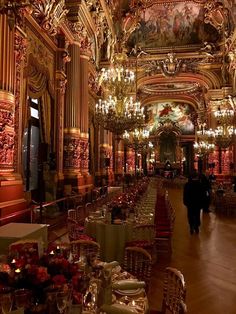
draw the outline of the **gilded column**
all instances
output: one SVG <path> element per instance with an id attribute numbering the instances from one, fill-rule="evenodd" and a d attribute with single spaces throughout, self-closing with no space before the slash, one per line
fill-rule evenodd
<path id="1" fill-rule="evenodd" d="M 81 179 L 81 160 L 80 156 L 81 152 L 80 143 L 80 107 L 81 103 L 80 94 L 80 49 L 79 44 L 75 43 L 69 47 L 69 53 L 71 60 L 67 65 L 67 85 L 65 97 L 66 100 L 65 105 L 64 134 L 64 176 L 66 184 L 70 184 L 76 189 L 82 184 Z"/>
<path id="2" fill-rule="evenodd" d="M 117 173 L 118 177 L 122 177 L 124 172 L 124 156 L 123 145 L 123 141 L 121 140 L 119 140 L 117 147 L 117 157 L 116 155 L 117 160 L 116 165 L 117 163 Z"/>
<path id="3" fill-rule="evenodd" d="M 107 131 L 105 130 L 100 126 L 99 127 L 99 167 L 98 172 L 100 179 L 100 181 L 99 179 L 101 185 L 104 185 L 108 183 L 108 169 L 106 166 L 105 162 L 106 162 L 108 145 L 107 138 Z"/>
<path id="4" fill-rule="evenodd" d="M 19 147 L 21 146 L 21 113 L 20 106 L 22 94 L 22 61 L 25 56 L 26 47 L 24 33 L 20 31 L 20 28 L 16 29 L 13 25 L 9 26 L 9 20 L 7 16 L 8 15 L 0 14 L 0 97 L 0 213 L 1 217 L 9 215 L 26 207 L 26 203 L 24 199 L 22 178 L 19 173 L 20 169 L 21 156 Z"/>
<path id="5" fill-rule="evenodd" d="M 109 182 L 114 182 L 115 178 L 113 166 L 114 162 L 113 149 L 113 133 L 111 131 L 107 131 L 108 133 L 108 155 L 110 160 L 109 167 Z"/>
<path id="6" fill-rule="evenodd" d="M 56 171 L 57 169 L 58 184 L 63 184 L 64 177 L 63 168 L 63 158 L 64 136 L 64 123 L 65 97 L 66 81 L 67 83 L 66 72 L 66 63 L 71 60 L 67 49 L 67 45 L 65 41 L 65 37 L 61 35 L 58 35 L 58 46 L 56 58 L 56 104 L 57 102 L 56 109 L 56 116 L 57 114 L 56 125 L 55 140 L 52 142 L 56 143 L 56 147 L 52 150 L 56 152 L 57 167 Z"/>
<path id="7" fill-rule="evenodd" d="M 59 182 L 63 182 L 64 177 L 63 170 L 63 157 L 64 135 L 64 119 L 65 97 L 65 91 L 67 79 L 66 78 L 66 71 L 65 66 L 68 61 L 71 61 L 67 50 L 64 36 L 59 35 L 57 39 L 58 39 L 57 61 L 56 80 L 56 99 L 57 103 L 56 108 L 56 113 L 57 117 L 56 121 L 57 125 L 56 126 L 55 139 L 54 143 L 56 143 L 56 148 L 53 149 L 56 153 L 57 167 L 57 174 Z"/>
<path id="8" fill-rule="evenodd" d="M 14 47 L 15 35 L 14 30 L 11 30 L 8 24 L 7 15 L 0 15 L 0 30 L 1 28 L 0 37 L 0 53 L 1 51 L 0 60 L 0 172 L 3 177 L 7 174 L 13 173 L 14 169 L 14 163 L 15 135 L 14 121 L 15 117 L 15 68 L 16 64 L 15 62 Z"/>
<path id="9" fill-rule="evenodd" d="M 80 161 L 81 159 L 80 166 L 81 172 L 84 177 L 84 182 L 87 189 L 92 183 L 92 178 L 89 172 L 89 113 L 89 87 L 88 83 L 89 73 L 89 59 L 91 54 L 90 51 L 90 46 L 87 37 L 83 37 L 81 41 L 80 67 L 80 111 L 81 109 L 80 118 L 81 133 L 80 136 Z"/>

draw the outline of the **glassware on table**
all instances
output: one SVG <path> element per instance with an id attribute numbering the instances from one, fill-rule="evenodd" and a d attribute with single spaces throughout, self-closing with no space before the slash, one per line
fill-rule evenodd
<path id="1" fill-rule="evenodd" d="M 69 305 L 69 303 L 71 296 L 71 291 L 69 290 L 65 291 L 62 291 L 57 293 L 56 296 L 57 309 L 58 309 L 60 314 L 65 313 L 65 311 Z"/>
<path id="2" fill-rule="evenodd" d="M 0 298 L 1 309 L 3 314 L 6 314 L 10 312 L 12 308 L 13 301 L 12 294 L 10 293 L 5 293 L 7 294 L 2 294 Z"/>
<path id="3" fill-rule="evenodd" d="M 15 304 L 18 310 L 20 308 L 26 309 L 30 307 L 31 305 L 31 291 L 27 289 L 17 289 L 19 290 L 15 290 L 14 294 Z"/>
<path id="4" fill-rule="evenodd" d="M 98 294 L 98 286 L 96 281 L 91 281 L 89 286 L 85 294 L 84 298 L 83 303 L 85 310 L 89 310 L 91 314 L 92 313 L 96 313 L 97 308 Z"/>

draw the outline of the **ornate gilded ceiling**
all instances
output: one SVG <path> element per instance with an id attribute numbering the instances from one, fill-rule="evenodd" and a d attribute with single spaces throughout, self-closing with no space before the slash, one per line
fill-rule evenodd
<path id="1" fill-rule="evenodd" d="M 217 29 L 216 29 L 209 23 L 204 23 L 205 14 L 204 3 L 199 3 L 195 1 L 179 1 L 166 3 L 166 2 L 157 1 L 153 4 L 141 12 L 140 28 L 132 33 L 129 39 L 128 44 L 132 46 L 136 44 L 147 49 L 155 49 L 159 47 L 176 47 L 190 45 L 201 44 L 205 42 L 210 42 L 214 43 L 219 39 L 220 35 Z"/>
<path id="2" fill-rule="evenodd" d="M 236 93 L 236 54 L 235 41 L 236 37 L 235 28 L 235 9 L 236 5 L 234 0 L 94 0 L 55 0 L 52 4 L 51 0 L 38 0 L 33 3 L 33 7 L 32 16 L 40 26 L 52 39 L 57 46 L 58 42 L 58 35 L 64 34 L 67 46 L 73 43 L 80 45 L 82 51 L 87 54 L 90 59 L 90 68 L 89 85 L 94 87 L 93 96 L 97 91 L 95 76 L 103 66 L 107 67 L 113 62 L 115 54 L 122 51 L 128 55 L 127 66 L 131 67 L 137 74 L 137 94 L 143 105 L 149 108 L 156 102 L 171 101 L 190 105 L 197 112 L 207 107 L 209 99 L 225 96 L 225 92 Z"/>

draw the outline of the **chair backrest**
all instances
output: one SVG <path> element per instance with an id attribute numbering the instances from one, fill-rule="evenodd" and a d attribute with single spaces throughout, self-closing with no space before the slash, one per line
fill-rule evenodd
<path id="1" fill-rule="evenodd" d="M 77 216 L 77 220 L 80 222 L 84 222 L 85 218 L 86 218 L 86 214 L 85 207 L 84 205 L 78 205 L 76 208 Z"/>
<path id="2" fill-rule="evenodd" d="M 80 235 L 84 233 L 84 226 L 80 223 L 73 219 L 69 218 L 67 219 L 67 223 L 68 237 L 70 241 L 71 241 L 79 239 Z"/>
<path id="3" fill-rule="evenodd" d="M 67 213 L 68 213 L 68 218 L 72 219 L 73 220 L 77 221 L 77 217 L 78 219 L 77 214 L 77 210 L 75 209 L 69 209 Z"/>
<path id="4" fill-rule="evenodd" d="M 32 258 L 39 258 L 40 254 L 41 256 L 43 252 L 43 246 L 41 242 L 37 240 L 31 239 L 23 239 L 10 244 L 9 249 L 9 254 L 13 256 L 25 257 Z"/>
<path id="5" fill-rule="evenodd" d="M 138 225 L 134 226 L 133 231 L 133 235 L 132 233 L 133 240 L 144 240 L 153 241 L 155 237 L 155 233 L 156 229 L 154 224 L 144 224 L 142 225 Z"/>
<path id="6" fill-rule="evenodd" d="M 89 202 L 85 204 L 85 208 L 86 216 L 87 216 L 91 213 L 95 211 L 96 205 L 90 202 Z"/>
<path id="7" fill-rule="evenodd" d="M 125 249 L 125 253 L 124 268 L 125 270 L 133 275 L 139 279 L 145 281 L 147 289 L 149 284 L 151 271 L 152 263 L 152 258 L 150 254 L 145 249 L 138 247 L 126 247 Z"/>
<path id="8" fill-rule="evenodd" d="M 91 240 L 77 240 L 75 241 L 71 241 L 70 244 L 70 249 L 74 260 L 79 259 L 80 256 L 82 255 L 86 257 L 86 256 L 90 256 L 93 255 L 99 257 L 100 255 L 100 247 L 99 243 L 96 242 Z"/>
<path id="9" fill-rule="evenodd" d="M 168 267 L 167 267 L 165 272 L 164 285 L 163 291 L 162 312 L 163 314 L 167 312 L 165 311 L 167 310 L 174 314 L 175 313 L 182 313 L 180 312 L 181 306 L 181 301 L 184 302 L 186 297 L 186 289 L 184 277 L 182 273 L 178 270 L 176 268 Z"/>
<path id="10" fill-rule="evenodd" d="M 179 306 L 179 314 L 186 314 L 187 312 L 187 307 L 184 301 L 182 300 L 181 299 Z"/>

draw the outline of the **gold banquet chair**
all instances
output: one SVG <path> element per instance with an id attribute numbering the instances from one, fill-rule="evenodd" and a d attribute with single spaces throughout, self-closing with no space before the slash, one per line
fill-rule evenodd
<path id="1" fill-rule="evenodd" d="M 82 224 L 75 220 L 70 218 L 67 218 L 67 225 L 68 235 L 69 241 L 74 241 L 79 239 L 82 234 L 84 234 L 84 226 Z"/>
<path id="2" fill-rule="evenodd" d="M 71 241 L 70 244 L 70 250 L 74 260 L 78 260 L 82 255 L 85 257 L 93 255 L 97 257 L 100 257 L 100 247 L 99 243 L 96 242 L 91 240 L 84 240 L 80 239 L 82 240 Z"/>
<path id="3" fill-rule="evenodd" d="M 152 265 L 152 258 L 148 251 L 142 248 L 133 246 L 131 247 L 126 247 L 125 250 L 124 268 L 125 270 L 133 275 L 138 278 L 138 280 L 144 281 L 146 284 L 146 290 L 148 290 Z"/>
<path id="4" fill-rule="evenodd" d="M 165 271 L 164 283 L 163 292 L 162 308 L 161 313 L 165 313 L 168 311 L 173 314 L 178 313 L 186 313 L 186 307 L 184 303 L 186 298 L 186 289 L 184 277 L 182 273 L 178 270 L 176 268 L 168 267 L 167 267 Z"/>
<path id="5" fill-rule="evenodd" d="M 184 301 L 182 300 L 180 301 L 179 314 L 186 314 L 187 312 L 187 307 Z"/>
<path id="6" fill-rule="evenodd" d="M 140 224 L 142 225 L 137 225 L 133 227 L 132 240 L 125 243 L 126 247 L 139 247 L 144 249 L 148 251 L 150 254 L 152 258 L 153 264 L 156 260 L 155 241 L 155 233 L 156 229 L 154 224 Z"/>

